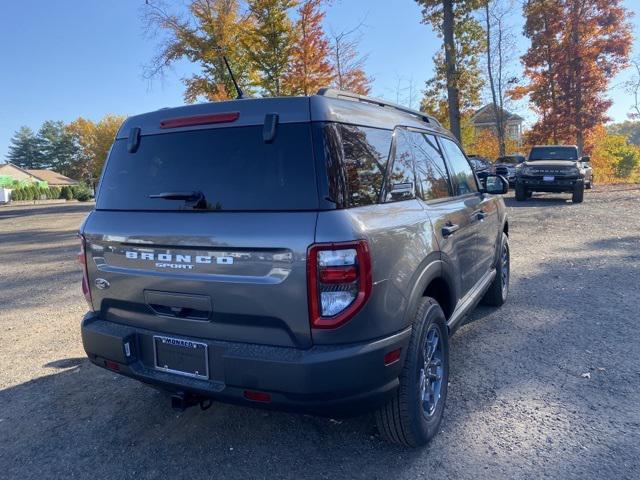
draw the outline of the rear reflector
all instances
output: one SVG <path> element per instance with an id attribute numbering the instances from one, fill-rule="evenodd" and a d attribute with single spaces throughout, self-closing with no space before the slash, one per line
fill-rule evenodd
<path id="1" fill-rule="evenodd" d="M 188 126 L 235 122 L 240 116 L 239 112 L 226 112 L 216 114 L 200 115 L 174 118 L 162 120 L 160 123 L 160 128 L 163 129 L 176 128 Z"/>
<path id="2" fill-rule="evenodd" d="M 108 360 L 104 360 L 106 361 L 104 363 L 106 368 L 111 370 L 114 371 L 119 371 L 119 369 L 120 365 L 116 362 Z"/>
<path id="3" fill-rule="evenodd" d="M 385 354 L 384 358 L 384 362 L 385 366 L 391 365 L 399 360 L 401 356 L 401 348 L 392 351 Z"/>
<path id="4" fill-rule="evenodd" d="M 267 403 L 271 401 L 271 396 L 269 393 L 257 391 L 245 390 L 243 394 L 246 399 L 253 401 Z"/>

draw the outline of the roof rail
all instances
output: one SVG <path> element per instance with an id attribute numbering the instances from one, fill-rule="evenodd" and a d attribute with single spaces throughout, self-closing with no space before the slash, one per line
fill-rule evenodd
<path id="1" fill-rule="evenodd" d="M 406 107 L 381 99 L 366 96 L 346 91 L 330 88 L 321 88 L 317 93 L 317 95 L 331 98 L 348 100 L 372 104 L 382 107 L 391 108 L 416 117 L 425 122 L 441 126 L 440 122 L 432 116 L 426 113 Z"/>

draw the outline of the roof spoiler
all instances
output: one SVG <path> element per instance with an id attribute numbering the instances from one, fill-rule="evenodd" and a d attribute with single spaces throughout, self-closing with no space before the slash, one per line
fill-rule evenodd
<path id="1" fill-rule="evenodd" d="M 441 125 L 439 121 L 429 114 L 393 103 L 386 100 L 361 95 L 354 93 L 331 88 L 322 88 L 317 93 L 317 95 L 330 98 L 341 99 L 371 104 L 387 108 L 391 108 L 416 117 L 425 122 L 441 127 Z"/>

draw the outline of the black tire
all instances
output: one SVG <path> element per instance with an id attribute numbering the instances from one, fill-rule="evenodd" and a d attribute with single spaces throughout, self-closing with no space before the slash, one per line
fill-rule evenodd
<path id="1" fill-rule="evenodd" d="M 593 179 L 589 179 L 591 180 L 585 185 L 585 188 L 590 190 L 591 188 L 592 190 L 593 184 Z"/>
<path id="2" fill-rule="evenodd" d="M 533 194 L 533 192 L 529 190 L 527 190 L 526 194 L 527 198 L 531 198 Z"/>
<path id="3" fill-rule="evenodd" d="M 414 320 L 412 333 L 403 368 L 400 377 L 400 385 L 393 398 L 384 406 L 376 412 L 376 423 L 381 436 L 387 441 L 411 447 L 418 447 L 427 444 L 437 433 L 441 422 L 446 401 L 449 372 L 449 354 L 448 331 L 444 314 L 438 303 L 430 297 L 424 297 L 420 301 Z M 440 380 L 433 380 L 433 385 L 439 382 L 437 401 L 433 402 L 425 401 L 424 405 L 429 405 L 434 409 L 427 414 L 423 405 L 423 393 L 422 387 L 425 377 L 423 371 L 432 372 L 433 367 Z M 439 337 L 439 346 L 440 366 L 436 367 L 430 364 L 431 368 L 425 369 L 425 358 L 427 339 L 433 339 L 432 332 L 436 332 Z M 433 359 L 437 356 L 434 352 Z"/>
<path id="4" fill-rule="evenodd" d="M 578 183 L 574 188 L 573 194 L 572 197 L 572 202 L 575 203 L 583 203 L 584 189 L 585 188 L 583 183 Z"/>
<path id="5" fill-rule="evenodd" d="M 516 184 L 515 191 L 515 195 L 516 201 L 525 201 L 527 198 L 527 189 L 521 184 Z"/>
<path id="6" fill-rule="evenodd" d="M 496 275 L 493 281 L 483 297 L 482 302 L 486 305 L 498 307 L 503 305 L 506 301 L 508 296 L 510 275 L 510 253 L 508 239 L 507 235 L 503 231 L 502 235 L 498 257 L 495 265 Z"/>

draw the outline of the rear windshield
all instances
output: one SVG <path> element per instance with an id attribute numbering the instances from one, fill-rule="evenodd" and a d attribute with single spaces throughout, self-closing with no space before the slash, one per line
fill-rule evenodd
<path id="1" fill-rule="evenodd" d="M 263 142 L 263 126 L 210 129 L 145 136 L 141 138 L 138 150 L 134 153 L 127 152 L 127 139 L 116 140 L 112 148 L 100 187 L 96 208 L 112 210 L 192 210 L 196 209 L 236 211 L 310 210 L 318 208 L 318 197 L 313 161 L 310 124 L 279 124 L 275 140 L 271 143 Z M 149 198 L 168 193 L 193 194 L 193 198 Z"/>
<path id="2" fill-rule="evenodd" d="M 536 147 L 531 150 L 529 158 L 529 161 L 544 160 L 577 160 L 578 156 L 576 147 Z"/>

